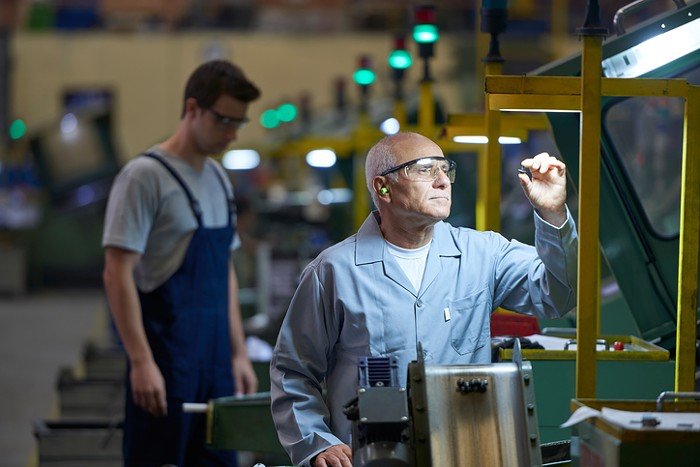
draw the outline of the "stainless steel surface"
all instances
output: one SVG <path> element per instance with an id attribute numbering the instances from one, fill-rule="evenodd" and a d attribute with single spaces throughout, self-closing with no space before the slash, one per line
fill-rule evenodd
<path id="1" fill-rule="evenodd" d="M 615 32 L 618 35 L 623 35 L 626 31 L 623 22 L 623 17 L 637 13 L 648 6 L 654 0 L 637 0 L 619 9 L 614 16 L 613 21 Z M 681 8 L 687 5 L 684 0 L 673 0 L 673 2 L 677 8 Z"/>
<path id="2" fill-rule="evenodd" d="M 427 421 L 430 444 L 431 466 L 510 466 L 519 467 L 541 465 L 536 418 L 534 411 L 534 396 L 524 388 L 533 384 L 529 363 L 525 362 L 522 369 L 515 363 L 503 363 L 488 365 L 450 366 L 425 366 L 424 385 L 425 389 Z M 461 393 L 457 390 L 458 380 L 475 378 L 488 381 L 488 389 L 484 392 Z M 414 400 L 414 410 L 422 403 Z M 411 380 L 412 386 L 418 382 Z"/>
<path id="3" fill-rule="evenodd" d="M 656 410 L 660 413 L 663 409 L 663 404 L 665 400 L 683 399 L 687 399 L 700 400 L 700 392 L 679 392 L 665 391 L 658 396 L 656 403 Z"/>

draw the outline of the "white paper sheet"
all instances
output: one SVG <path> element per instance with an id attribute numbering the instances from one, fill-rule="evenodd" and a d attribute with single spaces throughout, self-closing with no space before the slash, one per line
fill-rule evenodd
<path id="1" fill-rule="evenodd" d="M 604 407 L 599 411 L 587 406 L 583 406 L 576 410 L 567 421 L 562 424 L 560 428 L 566 428 L 593 417 L 601 417 L 607 421 L 626 429 L 635 430 L 647 430 L 652 429 L 670 431 L 700 431 L 700 413 L 651 412 L 647 412 L 625 411 Z M 659 423 L 647 426 L 642 423 L 644 419 L 654 420 Z"/>

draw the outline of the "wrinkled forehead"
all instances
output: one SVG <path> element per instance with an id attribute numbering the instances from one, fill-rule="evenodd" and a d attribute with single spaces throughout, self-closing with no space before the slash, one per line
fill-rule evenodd
<path id="1" fill-rule="evenodd" d="M 429 139 L 419 135 L 411 135 L 411 136 L 403 138 L 395 142 L 393 149 L 394 154 L 396 158 L 396 166 L 411 160 L 423 157 L 427 157 L 444 156 L 443 152 L 439 146 Z"/>

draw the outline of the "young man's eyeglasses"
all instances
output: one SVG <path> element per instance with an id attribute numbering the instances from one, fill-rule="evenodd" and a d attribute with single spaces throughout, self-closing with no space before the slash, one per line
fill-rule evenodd
<path id="1" fill-rule="evenodd" d="M 206 108 L 207 112 L 208 110 L 214 118 L 217 124 L 227 127 L 233 127 L 237 129 L 243 128 L 250 120 L 246 117 L 241 118 L 226 116 L 221 114 L 211 108 Z"/>
<path id="2" fill-rule="evenodd" d="M 434 156 L 415 159 L 404 163 L 386 170 L 379 175 L 384 176 L 390 173 L 403 169 L 406 176 L 409 180 L 416 181 L 432 182 L 436 180 L 440 171 L 446 174 L 451 183 L 454 183 L 456 172 L 456 163 L 453 161 L 440 156 Z"/>

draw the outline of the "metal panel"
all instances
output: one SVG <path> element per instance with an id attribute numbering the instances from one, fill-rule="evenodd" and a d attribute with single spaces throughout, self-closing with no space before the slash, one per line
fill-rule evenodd
<path id="1" fill-rule="evenodd" d="M 271 402 L 269 392 L 243 396 L 218 398 L 210 401 L 208 418 L 209 444 L 221 449 L 232 449 L 264 452 L 278 454 L 286 456 L 285 452 L 279 442 L 272 418 L 270 406 Z"/>
<path id="2" fill-rule="evenodd" d="M 525 466 L 542 464 L 536 420 L 533 380 L 529 363 L 525 361 L 521 372 L 516 364 L 456 366 L 425 366 L 425 375 L 420 382 L 411 374 L 411 386 L 413 393 L 413 410 L 425 414 L 424 422 L 416 417 L 416 423 L 424 423 L 428 426 L 416 427 L 416 434 L 419 442 L 422 435 L 428 434 L 430 466 Z M 488 389 L 484 392 L 463 393 L 457 390 L 459 379 L 468 380 L 476 379 L 488 381 Z M 418 465 L 427 465 L 419 456 Z"/>

